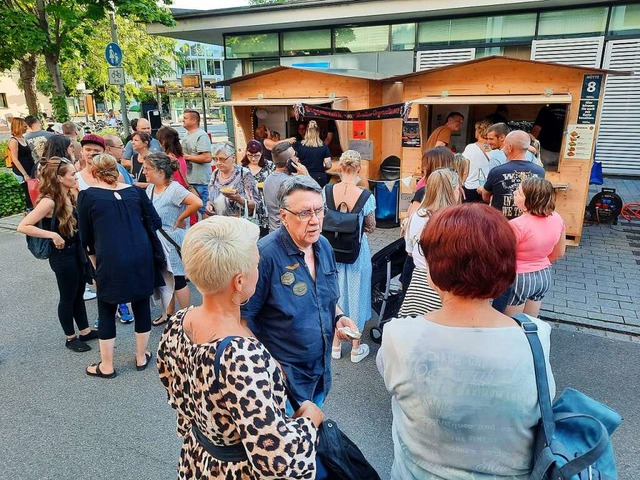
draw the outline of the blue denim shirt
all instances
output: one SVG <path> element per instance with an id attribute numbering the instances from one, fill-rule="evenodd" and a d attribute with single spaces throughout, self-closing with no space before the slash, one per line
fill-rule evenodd
<path id="1" fill-rule="evenodd" d="M 313 246 L 315 258 L 316 278 L 314 282 L 305 262 L 304 255 L 295 244 L 284 226 L 258 241 L 260 255 L 258 284 L 255 293 L 242 309 L 242 318 L 247 319 L 249 327 L 270 352 L 280 363 L 286 374 L 291 387 L 298 401 L 311 400 L 319 393 L 327 394 L 331 384 L 331 348 L 334 331 L 335 310 L 339 295 L 336 264 L 331 244 L 322 236 Z"/>

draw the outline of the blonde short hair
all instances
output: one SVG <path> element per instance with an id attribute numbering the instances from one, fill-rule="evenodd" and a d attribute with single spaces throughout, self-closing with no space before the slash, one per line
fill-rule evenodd
<path id="1" fill-rule="evenodd" d="M 361 157 L 360 153 L 354 150 L 348 150 L 343 152 L 340 158 L 339 163 L 343 170 L 352 172 L 356 172 L 361 166 Z"/>
<path id="2" fill-rule="evenodd" d="M 246 273 L 256 267 L 256 259 L 255 250 L 259 234 L 259 226 L 241 218 L 222 216 L 214 216 L 197 223 L 188 230 L 182 245 L 182 260 L 186 276 L 191 280 L 201 294 L 210 295 L 218 293 L 227 287 L 235 275 L 239 273 Z"/>

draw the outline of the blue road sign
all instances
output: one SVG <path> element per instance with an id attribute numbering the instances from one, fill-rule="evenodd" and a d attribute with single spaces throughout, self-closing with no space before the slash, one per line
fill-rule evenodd
<path id="1" fill-rule="evenodd" d="M 106 60 L 111 66 L 116 67 L 121 64 L 123 55 L 121 50 L 118 44 L 114 43 L 110 43 L 106 46 L 105 53 Z"/>

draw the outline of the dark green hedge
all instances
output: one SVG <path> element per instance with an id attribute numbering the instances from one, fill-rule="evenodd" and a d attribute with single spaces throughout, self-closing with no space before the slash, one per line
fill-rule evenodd
<path id="1" fill-rule="evenodd" d="M 24 212 L 26 207 L 22 188 L 13 175 L 5 170 L 0 172 L 0 218 L 18 213 Z"/>

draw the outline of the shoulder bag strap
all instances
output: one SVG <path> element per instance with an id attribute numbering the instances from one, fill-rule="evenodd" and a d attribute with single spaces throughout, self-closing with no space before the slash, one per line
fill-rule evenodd
<path id="1" fill-rule="evenodd" d="M 545 438 L 545 445 L 548 446 L 555 432 L 555 425 L 553 413 L 545 359 L 543 348 L 537 333 L 538 329 L 536 324 L 523 314 L 517 314 L 513 318 L 521 327 L 529 343 L 533 356 L 534 366 L 538 395 L 538 401 L 541 415 L 543 431 Z"/>
<path id="2" fill-rule="evenodd" d="M 181 248 L 168 234 L 164 229 L 161 228 L 157 230 L 176 250 L 177 253 L 180 258 L 182 258 L 181 253 Z"/>
<path id="3" fill-rule="evenodd" d="M 180 165 L 178 162 L 178 168 L 177 170 L 181 179 L 185 185 L 189 186 L 190 185 L 188 181 L 185 178 L 181 170 Z"/>
<path id="4" fill-rule="evenodd" d="M 216 352 L 214 359 L 214 377 L 215 381 L 219 389 L 220 387 L 219 377 L 220 371 L 220 362 L 223 354 L 230 342 L 236 338 L 241 338 L 237 336 L 227 336 L 220 341 L 217 347 Z"/>

